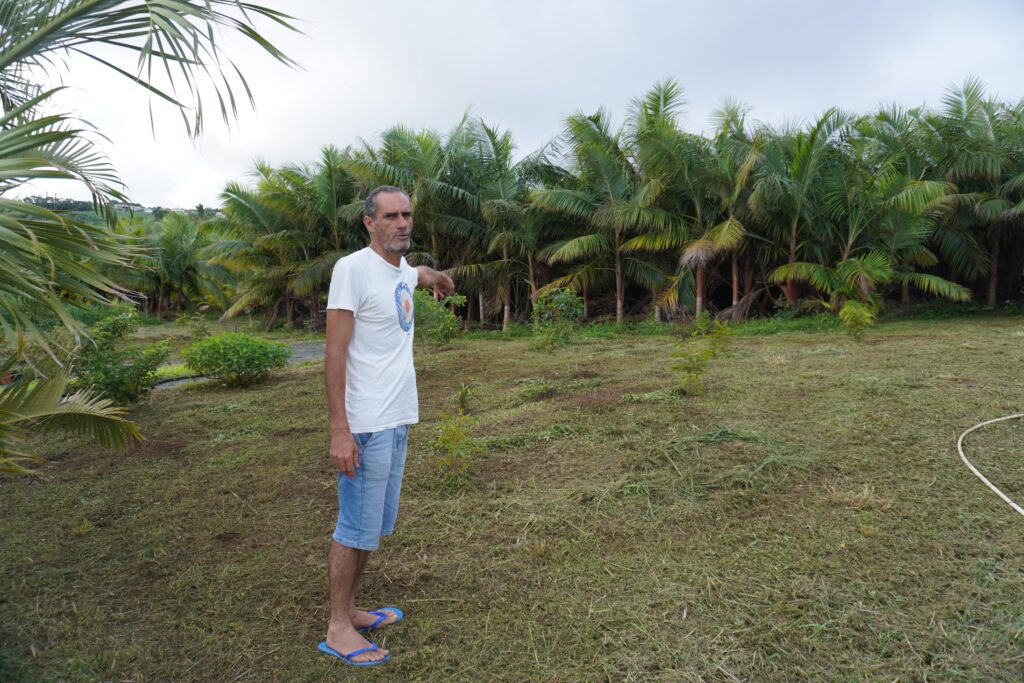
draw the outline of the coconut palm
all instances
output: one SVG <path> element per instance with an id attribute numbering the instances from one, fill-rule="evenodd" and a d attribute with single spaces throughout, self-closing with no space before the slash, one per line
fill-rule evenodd
<path id="1" fill-rule="evenodd" d="M 611 270 L 615 285 L 616 323 L 624 322 L 625 285 L 627 276 L 652 291 L 661 285 L 664 275 L 649 261 L 629 253 L 625 243 L 640 232 L 670 232 L 679 220 L 657 204 L 663 187 L 658 179 L 642 177 L 631 156 L 621 132 L 611 132 L 607 111 L 601 110 L 592 115 L 577 114 L 567 118 L 564 135 L 574 176 L 570 186 L 542 189 L 536 192 L 533 199 L 538 207 L 585 222 L 584 234 L 566 240 L 549 248 L 549 260 L 553 263 L 583 262 L 588 270 Z"/>
<path id="2" fill-rule="evenodd" d="M 965 288 L 935 275 L 898 269 L 899 261 L 921 261 L 933 226 L 929 216 L 948 201 L 950 187 L 944 182 L 908 178 L 904 173 L 903 153 L 880 154 L 871 138 L 852 136 L 843 145 L 843 157 L 835 159 L 822 179 L 821 206 L 830 219 L 831 230 L 823 246 L 824 258 L 817 262 L 799 261 L 779 266 L 769 275 L 772 282 L 808 282 L 826 296 L 821 302 L 836 313 L 849 330 L 857 336 L 873 323 L 882 305 L 880 289 L 892 281 L 917 286 L 927 293 L 956 301 L 967 301 L 971 295 Z"/>
<path id="3" fill-rule="evenodd" d="M 403 126 L 392 127 L 381 134 L 381 145 L 378 149 L 364 142 L 362 148 L 354 153 L 348 167 L 367 191 L 380 184 L 400 186 L 409 194 L 415 214 L 415 221 L 419 234 L 426 234 L 429 250 L 425 258 L 434 264 L 451 262 L 443 252 L 447 247 L 466 239 L 473 239 L 479 228 L 466 214 L 479 211 L 478 200 L 469 187 L 469 178 L 462 171 L 470 161 L 461 157 L 472 154 L 472 141 L 468 128 L 468 119 L 464 117 L 446 138 L 433 130 L 414 131 Z"/>
<path id="4" fill-rule="evenodd" d="M 90 59 L 137 83 L 181 111 L 189 133 L 195 136 L 201 130 L 204 113 L 201 83 L 208 83 L 226 120 L 236 112 L 236 88 L 248 89 L 240 70 L 221 52 L 213 31 L 221 27 L 237 30 L 282 62 L 289 60 L 257 31 L 252 22 L 258 16 L 288 27 L 286 15 L 259 5 L 223 0 L 35 0 L 0 3 L 0 159 L 4 161 L 0 177 L 0 240 L 6 257 L 0 260 L 0 323 L 9 339 L 21 328 L 42 339 L 26 310 L 32 304 L 48 307 L 69 327 L 79 327 L 66 308 L 68 297 L 102 302 L 125 294 L 102 270 L 127 265 L 131 252 L 107 231 L 9 197 L 16 190 L 37 179 L 61 179 L 84 184 L 90 190 L 97 208 L 113 222 L 110 201 L 124 199 L 116 173 L 84 132 L 89 126 L 66 114 L 53 114 L 57 91 L 37 79 L 42 75 L 53 76 L 60 67 L 63 54 Z M 124 63 L 123 57 L 133 57 L 135 62 Z"/>
<path id="5" fill-rule="evenodd" d="M 953 227 L 968 228 L 971 237 L 964 241 L 968 247 L 985 248 L 988 280 L 986 298 L 988 305 L 995 305 L 998 296 L 1001 265 L 1020 262 L 1008 256 L 1006 246 L 1020 250 L 1024 224 L 1024 115 L 1024 103 L 1011 106 L 986 96 L 983 84 L 978 79 L 969 79 L 960 86 L 950 88 L 943 99 L 943 108 L 939 114 L 930 118 L 934 154 L 938 157 L 938 164 L 948 180 L 958 186 L 956 209 L 948 218 Z M 958 264 L 968 277 L 981 275 L 978 259 L 960 258 Z"/>
<path id="6" fill-rule="evenodd" d="M 237 182 L 228 183 L 221 196 L 224 206 L 225 219 L 214 224 L 222 237 L 201 253 L 210 260 L 236 273 L 240 281 L 233 301 L 223 315 L 227 319 L 252 308 L 267 309 L 266 326 L 272 328 L 283 311 L 288 325 L 294 322 L 298 304 L 307 307 L 311 321 L 319 320 L 320 298 L 335 263 L 339 258 L 366 245 L 366 239 L 359 222 L 362 206 L 356 195 L 356 181 L 346 170 L 349 158 L 331 145 L 322 149 L 320 162 L 311 165 L 293 164 L 275 169 L 260 161 L 254 170 L 259 182 L 254 189 Z"/>
<path id="7" fill-rule="evenodd" d="M 467 129 L 472 137 L 472 168 L 469 173 L 480 211 L 475 221 L 480 226 L 481 248 L 473 254 L 472 241 L 467 242 L 469 249 L 464 264 L 451 268 L 450 272 L 461 281 L 495 281 L 499 282 L 498 295 L 503 307 L 502 330 L 507 330 L 511 324 L 514 282 L 520 278 L 529 284 L 531 305 L 536 303 L 539 287 L 537 279 L 537 257 L 545 224 L 542 213 L 530 210 L 530 189 L 539 185 L 542 178 L 550 179 L 555 170 L 544 148 L 519 160 L 514 160 L 515 144 L 511 133 L 489 126 L 480 119 L 469 122 Z"/>
<path id="8" fill-rule="evenodd" d="M 743 129 L 744 111 L 739 104 L 729 103 L 715 115 L 720 124 L 713 140 L 685 132 L 678 126 L 677 113 L 682 107 L 682 90 L 673 80 L 656 85 L 645 97 L 634 101 L 631 116 L 641 166 L 649 177 L 656 177 L 666 188 L 665 195 L 673 211 L 683 218 L 671 231 L 644 234 L 630 241 L 626 248 L 673 252 L 678 266 L 659 302 L 669 308 L 675 308 L 684 285 L 689 285 L 689 273 L 693 274 L 694 312 L 699 317 L 705 308 L 705 284 L 708 270 L 722 254 L 732 253 L 733 305 L 738 302 L 738 272 L 736 254 L 747 232 L 742 220 L 747 187 L 757 155 Z"/>
<path id="9" fill-rule="evenodd" d="M 757 141 L 763 148 L 749 200 L 754 215 L 767 225 L 776 227 L 775 236 L 786 257 L 787 264 L 796 264 L 806 248 L 822 230 L 822 208 L 816 199 L 822 177 L 835 156 L 835 144 L 851 119 L 847 115 L 831 107 L 806 128 L 784 127 L 778 131 L 764 126 L 756 134 Z M 796 279 L 787 279 L 782 282 L 787 301 L 791 304 L 797 300 Z"/>

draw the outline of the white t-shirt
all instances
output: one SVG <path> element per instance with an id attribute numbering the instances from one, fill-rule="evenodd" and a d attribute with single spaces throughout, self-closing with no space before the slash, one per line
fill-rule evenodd
<path id="1" fill-rule="evenodd" d="M 334 268 L 329 290 L 327 308 L 351 310 L 354 314 L 354 329 L 347 355 L 345 405 L 351 433 L 376 432 L 418 422 L 418 400 L 413 355 L 413 292 L 418 282 L 418 272 L 402 258 L 398 268 L 367 247 L 338 260 Z"/>

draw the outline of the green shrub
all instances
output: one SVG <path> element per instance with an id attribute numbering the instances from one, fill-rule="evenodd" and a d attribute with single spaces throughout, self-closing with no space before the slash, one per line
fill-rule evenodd
<path id="1" fill-rule="evenodd" d="M 166 340 L 153 344 L 143 346 L 126 343 L 125 338 L 137 328 L 142 320 L 135 310 L 128 311 L 101 319 L 90 329 L 90 336 L 77 351 L 73 365 L 75 379 L 69 387 L 72 391 L 89 386 L 106 398 L 123 405 L 137 401 L 157 383 L 157 369 L 170 355 L 170 342 Z"/>
<path id="2" fill-rule="evenodd" d="M 703 377 L 711 361 L 719 355 L 723 355 L 728 352 L 731 342 L 732 330 L 727 324 L 717 320 L 712 322 L 706 311 L 696 319 L 688 337 L 682 344 L 680 349 L 671 355 L 676 361 L 670 368 L 680 373 L 678 391 L 683 394 L 702 395 L 706 389 Z"/>
<path id="3" fill-rule="evenodd" d="M 439 492 L 446 495 L 455 495 L 465 490 L 475 470 L 474 456 L 479 450 L 479 446 L 472 436 L 472 420 L 464 415 L 446 415 L 432 444 L 435 455 L 433 466 L 436 477 L 436 486 Z"/>
<path id="4" fill-rule="evenodd" d="M 175 321 L 179 324 L 185 325 L 189 329 L 190 337 L 193 342 L 208 338 L 211 334 L 211 328 L 210 323 L 203 314 L 202 312 L 197 311 L 190 313 L 185 313 L 178 316 Z"/>
<path id="5" fill-rule="evenodd" d="M 191 344 L 184 350 L 182 357 L 188 369 L 197 374 L 217 379 L 229 387 L 250 386 L 262 380 L 274 369 L 284 367 L 292 352 L 284 343 L 260 339 L 241 333 L 224 333 Z"/>
<path id="6" fill-rule="evenodd" d="M 460 416 L 467 415 L 469 408 L 469 400 L 473 393 L 473 388 L 471 383 L 462 382 L 457 393 L 458 413 Z"/>
<path id="7" fill-rule="evenodd" d="M 579 323 L 582 318 L 583 307 L 581 298 L 567 290 L 553 288 L 541 291 L 532 312 L 534 323 L 537 329 L 536 347 L 550 352 L 571 342 L 575 337 Z"/>
<path id="8" fill-rule="evenodd" d="M 432 294 L 428 290 L 418 289 L 414 293 L 414 303 L 415 333 L 418 337 L 422 335 L 435 342 L 445 344 L 461 334 L 462 330 L 462 322 L 448 307 L 453 304 L 457 306 L 465 304 L 466 298 L 462 295 L 454 295 L 435 301 Z"/>

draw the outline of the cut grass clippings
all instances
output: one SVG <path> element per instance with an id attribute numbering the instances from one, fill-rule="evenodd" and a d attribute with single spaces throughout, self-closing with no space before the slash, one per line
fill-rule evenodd
<path id="1" fill-rule="evenodd" d="M 132 412 L 148 439 L 121 456 L 66 440 L 36 444 L 50 460 L 39 476 L 0 482 L 0 678 L 7 680 L 361 680 L 369 674 L 388 680 L 680 681 L 903 680 L 1010 681 L 1024 680 L 1024 521 L 970 474 L 955 453 L 957 435 L 975 423 L 1021 410 L 1024 392 L 1017 370 L 1024 360 L 1024 319 L 1008 317 L 881 324 L 862 344 L 831 330 L 736 337 L 731 355 L 710 364 L 703 397 L 664 393 L 678 382 L 669 367 L 675 337 L 640 334 L 590 338 L 551 353 L 530 351 L 531 340 L 476 338 L 417 350 L 422 423 L 413 429 L 398 529 L 371 558 L 362 596 L 365 606 L 399 605 L 407 619 L 380 634 L 394 659 L 375 673 L 354 671 L 316 652 L 327 619 L 325 557 L 336 508 L 335 472 L 330 464 L 321 371 L 316 365 L 293 366 L 250 391 L 195 385 L 161 391 Z M 477 448 L 472 476 L 460 496 L 439 492 L 431 444 L 464 382 L 474 385 L 469 407 Z M 1024 425 L 1013 421 L 971 434 L 968 455 L 1012 497 L 1024 498 Z"/>

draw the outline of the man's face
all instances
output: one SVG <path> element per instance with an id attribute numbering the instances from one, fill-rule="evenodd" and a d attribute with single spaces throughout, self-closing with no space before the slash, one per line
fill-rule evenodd
<path id="1" fill-rule="evenodd" d="M 384 251 L 401 255 L 407 252 L 411 246 L 412 212 L 410 201 L 406 195 L 398 193 L 382 193 L 376 196 L 376 217 L 364 216 L 364 223 L 371 237 L 371 241 L 379 245 Z"/>

